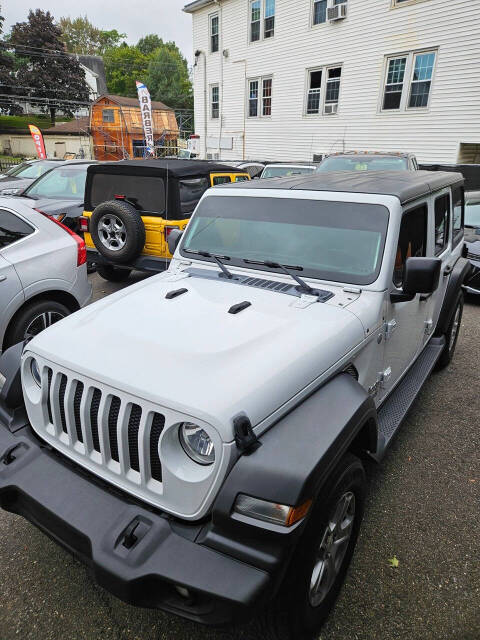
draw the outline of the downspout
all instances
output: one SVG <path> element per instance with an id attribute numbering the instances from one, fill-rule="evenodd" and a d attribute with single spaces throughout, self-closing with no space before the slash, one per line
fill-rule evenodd
<path id="1" fill-rule="evenodd" d="M 208 106 L 207 83 L 207 60 L 206 53 L 200 49 L 195 52 L 196 63 L 195 61 L 195 66 L 197 66 L 200 55 L 203 55 L 204 61 L 203 71 L 204 73 L 203 85 L 204 105 L 204 159 L 206 159 L 207 151 L 208 115 Z"/>

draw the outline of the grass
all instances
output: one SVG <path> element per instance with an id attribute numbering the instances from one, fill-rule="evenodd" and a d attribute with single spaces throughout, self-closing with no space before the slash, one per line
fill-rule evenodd
<path id="1" fill-rule="evenodd" d="M 0 115 L 0 130 L 5 129 L 15 129 L 28 130 L 28 125 L 31 124 L 35 125 L 41 129 L 45 129 L 51 127 L 50 116 L 35 115 L 31 114 L 31 115 L 12 116 L 4 115 Z M 61 116 L 55 119 L 58 122 L 67 121 L 71 119 Z"/>

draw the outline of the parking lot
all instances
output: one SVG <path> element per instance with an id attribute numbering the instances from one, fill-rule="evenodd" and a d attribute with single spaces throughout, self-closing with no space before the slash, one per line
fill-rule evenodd
<path id="1" fill-rule="evenodd" d="M 480 303 L 470 299 L 465 307 L 461 334 L 454 361 L 448 368 L 429 379 L 381 466 L 370 468 L 370 493 L 364 524 L 351 568 L 337 605 L 321 635 L 324 640 L 478 640 L 480 636 L 480 567 L 479 554 L 480 524 L 480 425 L 478 392 L 480 385 Z M 163 613 L 138 609 L 125 605 L 97 586 L 82 565 L 25 520 L 2 511 L 0 515 L 0 599 L 2 610 L 0 618 L 0 640 L 35 638 L 63 640 L 191 640 L 260 639 L 255 624 L 235 630 L 206 629 Z M 103 281 L 93 274 L 94 298 L 98 299 L 124 286 Z M 395 556 L 399 567 L 392 568 L 389 562 Z M 144 276 L 136 275 L 127 284 L 137 281 Z"/>

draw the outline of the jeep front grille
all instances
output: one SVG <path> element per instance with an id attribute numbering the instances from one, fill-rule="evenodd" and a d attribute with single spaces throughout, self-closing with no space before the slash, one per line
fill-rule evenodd
<path id="1" fill-rule="evenodd" d="M 114 474 L 126 484 L 139 487 L 148 485 L 149 489 L 160 495 L 162 491 L 162 466 L 159 454 L 159 442 L 165 423 L 165 415 L 140 404 L 138 398 L 132 399 L 122 394 L 80 380 L 75 376 L 46 367 L 46 423 L 44 427 L 47 435 L 58 440 L 60 450 L 67 448 L 80 463 L 84 460 L 90 468 L 94 464 L 101 476 Z"/>

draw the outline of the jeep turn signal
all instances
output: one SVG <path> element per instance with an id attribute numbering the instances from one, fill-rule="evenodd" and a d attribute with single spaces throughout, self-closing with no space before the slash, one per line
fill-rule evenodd
<path id="1" fill-rule="evenodd" d="M 242 494 L 237 497 L 234 508 L 234 512 L 243 515 L 251 517 L 262 521 L 287 527 L 291 527 L 306 516 L 312 504 L 312 500 L 308 500 L 301 505 L 296 507 L 274 503 L 255 498 Z"/>

